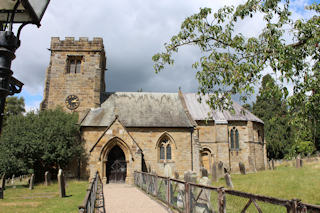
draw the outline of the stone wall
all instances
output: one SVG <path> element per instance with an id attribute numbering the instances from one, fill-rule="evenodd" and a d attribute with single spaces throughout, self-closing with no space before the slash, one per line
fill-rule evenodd
<path id="1" fill-rule="evenodd" d="M 266 168 L 266 145 L 263 140 L 264 134 L 263 124 L 255 122 L 249 121 L 230 121 L 227 123 L 214 124 L 213 122 L 197 122 L 198 124 L 197 128 L 199 137 L 200 139 L 201 149 L 211 150 L 212 159 L 210 159 L 210 162 L 217 162 L 222 161 L 227 168 L 231 170 L 234 174 L 239 172 L 239 162 L 243 162 L 250 173 L 254 168 L 253 163 L 258 171 Z M 234 126 L 239 131 L 239 149 L 235 149 L 231 150 L 229 147 L 230 142 L 229 133 Z"/>
<path id="2" fill-rule="evenodd" d="M 76 41 L 73 37 L 66 37 L 64 41 L 56 37 L 52 37 L 50 51 L 51 51 L 50 62 L 46 72 L 46 76 L 44 94 L 44 98 L 40 107 L 42 109 L 52 109 L 58 106 L 62 106 L 65 111 L 70 111 L 66 106 L 65 102 L 67 95 L 75 95 L 79 97 L 80 103 L 79 107 L 74 111 L 82 112 L 88 109 L 98 107 L 100 106 L 100 94 L 105 91 L 104 72 L 105 72 L 106 60 L 102 38 L 95 38 L 91 41 L 83 37 Z M 78 56 L 82 58 L 81 63 L 81 73 L 67 73 L 68 57 L 72 57 L 74 56 Z"/>
<path id="3" fill-rule="evenodd" d="M 85 143 L 85 148 L 88 155 L 88 165 L 86 174 L 92 177 L 95 170 L 98 170 L 103 178 L 105 178 L 105 171 L 103 168 L 104 161 L 107 157 L 107 153 L 108 143 L 112 143 L 114 138 L 124 143 L 123 151 L 131 157 L 127 159 L 128 166 L 127 167 L 127 182 L 131 183 L 133 179 L 133 171 L 136 170 L 141 171 L 142 167 L 141 157 L 141 153 L 143 153 L 146 166 L 160 175 L 164 175 L 164 167 L 166 164 L 170 164 L 174 171 L 178 172 L 181 177 L 185 171 L 191 170 L 191 134 L 190 129 L 186 128 L 126 128 L 120 124 L 122 122 L 114 122 L 110 128 L 84 127 L 82 129 L 82 137 Z M 159 141 L 163 136 L 167 136 L 171 139 L 172 145 L 172 160 L 164 162 L 159 160 L 159 149 L 157 145 Z M 113 144 L 108 148 L 112 148 Z"/>

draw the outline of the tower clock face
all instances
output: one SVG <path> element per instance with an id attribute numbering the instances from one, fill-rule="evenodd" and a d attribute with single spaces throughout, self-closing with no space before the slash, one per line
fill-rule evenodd
<path id="1" fill-rule="evenodd" d="M 75 95 L 70 95 L 66 98 L 65 103 L 68 109 L 73 110 L 79 107 L 80 103 L 80 102 L 79 98 Z"/>

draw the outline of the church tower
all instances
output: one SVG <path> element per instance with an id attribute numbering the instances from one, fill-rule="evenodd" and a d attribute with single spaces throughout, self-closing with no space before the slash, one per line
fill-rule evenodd
<path id="1" fill-rule="evenodd" d="M 81 114 L 88 109 L 99 107 L 101 103 L 101 93 L 105 92 L 105 80 L 106 60 L 103 42 L 102 38 L 95 38 L 91 41 L 84 37 L 80 37 L 78 41 L 71 37 L 66 37 L 65 40 L 61 40 L 57 37 L 53 37 L 51 41 L 51 45 L 50 49 L 51 53 L 50 62 L 46 72 L 45 86 L 44 91 L 43 101 L 41 102 L 40 109 L 52 109 L 58 106 L 62 106 L 64 110 L 70 112 L 75 111 Z"/>

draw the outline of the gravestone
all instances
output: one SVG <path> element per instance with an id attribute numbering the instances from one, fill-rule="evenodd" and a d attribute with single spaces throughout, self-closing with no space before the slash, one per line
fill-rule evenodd
<path id="1" fill-rule="evenodd" d="M 197 173 L 195 172 L 191 172 L 190 181 L 192 183 L 196 183 L 197 181 Z"/>
<path id="2" fill-rule="evenodd" d="M 211 199 L 211 194 L 210 190 L 206 189 L 202 189 L 202 191 L 200 190 L 198 190 L 198 199 L 195 205 L 195 213 L 207 213 L 212 212 Z M 204 176 L 201 179 L 200 177 L 199 184 L 202 185 L 210 185 L 210 181 L 209 181 L 208 177 Z"/>
<path id="3" fill-rule="evenodd" d="M 269 170 L 271 170 L 271 167 L 270 160 L 267 160 L 267 165 Z"/>
<path id="4" fill-rule="evenodd" d="M 29 188 L 31 191 L 34 187 L 34 181 L 35 177 L 34 174 L 32 174 L 29 182 Z"/>
<path id="5" fill-rule="evenodd" d="M 300 159 L 300 167 L 303 167 L 303 159 Z"/>
<path id="6" fill-rule="evenodd" d="M 14 185 L 15 177 L 14 173 L 12 176 L 11 183 L 13 185 Z"/>
<path id="7" fill-rule="evenodd" d="M 1 180 L 1 184 L 0 189 L 1 187 L 4 191 L 5 189 L 6 179 L 5 178 L 5 174 L 6 173 L 2 174 Z"/>
<path id="8" fill-rule="evenodd" d="M 164 173 L 165 177 L 169 177 L 172 178 L 173 176 L 172 166 L 168 164 L 166 164 L 164 168 Z"/>
<path id="9" fill-rule="evenodd" d="M 298 155 L 296 158 L 296 168 L 300 168 L 300 157 Z"/>
<path id="10" fill-rule="evenodd" d="M 217 166 L 216 162 L 213 162 L 212 166 L 211 170 L 212 168 L 211 172 L 212 174 L 212 181 L 217 182 L 218 181 L 217 174 Z"/>
<path id="11" fill-rule="evenodd" d="M 0 199 L 3 199 L 3 188 L 0 188 Z"/>
<path id="12" fill-rule="evenodd" d="M 177 203 L 177 207 L 181 209 L 183 209 L 185 205 L 184 202 L 185 204 L 185 185 L 180 183 L 179 182 L 178 188 Z"/>
<path id="13" fill-rule="evenodd" d="M 226 182 L 227 187 L 231 188 L 232 190 L 233 186 L 233 185 L 231 177 L 229 173 L 226 173 L 224 177 Z"/>
<path id="14" fill-rule="evenodd" d="M 65 181 L 64 174 L 62 169 L 59 169 L 58 176 L 58 182 L 60 190 L 60 197 L 64 197 L 66 196 L 65 185 Z"/>
<path id="15" fill-rule="evenodd" d="M 201 177 L 208 177 L 208 173 L 207 169 L 203 168 L 201 170 Z"/>
<path id="16" fill-rule="evenodd" d="M 46 171 L 45 174 L 45 185 L 47 186 L 51 184 L 51 175 L 49 171 Z"/>
<path id="17" fill-rule="evenodd" d="M 19 176 L 19 181 L 22 182 L 22 175 Z"/>
<path id="18" fill-rule="evenodd" d="M 276 169 L 275 168 L 274 161 L 274 159 L 271 160 L 272 170 Z"/>
<path id="19" fill-rule="evenodd" d="M 178 172 L 174 172 L 174 177 L 175 179 L 179 179 L 179 173 Z"/>
<path id="20" fill-rule="evenodd" d="M 217 175 L 217 180 L 218 180 L 224 176 L 224 163 L 221 161 L 220 160 L 218 164 Z"/>
<path id="21" fill-rule="evenodd" d="M 257 172 L 255 162 L 252 158 L 253 157 L 249 156 L 248 159 L 249 164 L 251 168 L 252 172 L 256 173 Z"/>
<path id="22" fill-rule="evenodd" d="M 240 172 L 241 174 L 246 175 L 246 171 L 244 163 L 240 162 L 239 161 L 239 166 Z"/>
<path id="23" fill-rule="evenodd" d="M 187 182 L 191 182 L 191 172 L 189 171 L 185 171 L 184 174 L 184 181 Z"/>

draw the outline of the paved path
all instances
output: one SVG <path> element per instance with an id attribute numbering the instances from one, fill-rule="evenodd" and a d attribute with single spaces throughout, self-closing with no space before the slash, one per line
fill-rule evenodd
<path id="1" fill-rule="evenodd" d="M 168 212 L 165 207 L 160 204 L 146 195 L 146 194 L 135 187 L 127 184 L 104 184 L 103 189 L 104 193 L 105 205 L 106 213 L 162 213 L 166 213 Z"/>

